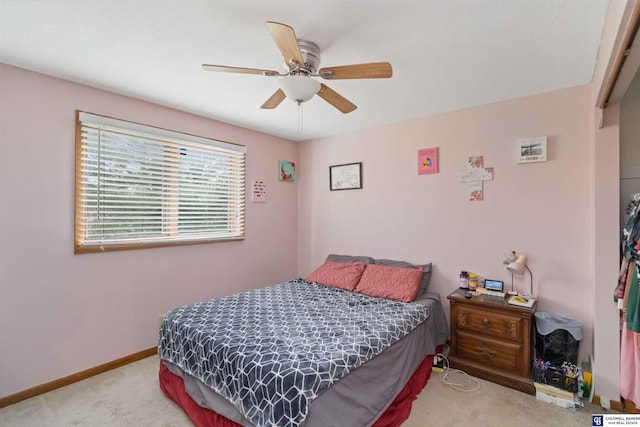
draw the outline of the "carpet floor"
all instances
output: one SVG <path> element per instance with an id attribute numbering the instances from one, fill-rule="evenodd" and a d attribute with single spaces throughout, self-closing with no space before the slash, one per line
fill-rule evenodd
<path id="1" fill-rule="evenodd" d="M 191 422 L 177 405 L 165 397 L 158 386 L 158 359 L 156 355 L 142 360 L 4 408 L 0 409 L 0 427 L 65 427 L 70 426 L 93 427 L 192 427 Z M 566 409 L 537 400 L 532 396 L 488 382 L 480 380 L 480 389 L 473 392 L 458 391 L 441 382 L 443 374 L 434 372 L 425 388 L 414 403 L 410 417 L 402 427 L 511 426 L 540 426 L 582 427 L 591 425 L 591 415 L 612 412 L 586 402 L 584 408 Z M 455 382 L 465 382 L 461 379 Z"/>

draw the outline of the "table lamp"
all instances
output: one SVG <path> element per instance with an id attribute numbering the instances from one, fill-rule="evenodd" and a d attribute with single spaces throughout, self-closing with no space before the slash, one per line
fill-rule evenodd
<path id="1" fill-rule="evenodd" d="M 502 262 L 506 265 L 507 270 L 513 274 L 520 277 L 524 276 L 525 270 L 529 272 L 531 278 L 530 285 L 530 294 L 526 296 L 532 298 L 536 298 L 533 294 L 533 277 L 532 273 L 527 264 L 528 258 L 524 255 L 517 255 L 515 251 L 512 251 L 510 257 L 508 254 L 507 258 Z M 512 292 L 513 290 L 513 281 L 512 283 Z"/>

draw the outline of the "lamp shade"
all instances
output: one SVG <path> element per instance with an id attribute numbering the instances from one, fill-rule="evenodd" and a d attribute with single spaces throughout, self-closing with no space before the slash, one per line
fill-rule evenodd
<path id="1" fill-rule="evenodd" d="M 505 252 L 505 259 L 503 260 L 503 264 L 506 265 L 507 265 L 513 262 L 517 259 L 517 256 L 516 251 L 512 250 L 511 253 L 507 254 Z"/>
<path id="2" fill-rule="evenodd" d="M 314 79 L 307 76 L 291 75 L 282 78 L 279 82 L 280 87 L 287 97 L 299 103 L 308 101 L 320 90 L 321 86 L 319 82 Z"/>
<path id="3" fill-rule="evenodd" d="M 507 267 L 508 271 L 509 271 L 514 274 L 520 276 L 524 275 L 525 269 L 526 271 L 527 257 L 524 255 L 519 255 L 516 260 L 508 264 Z"/>

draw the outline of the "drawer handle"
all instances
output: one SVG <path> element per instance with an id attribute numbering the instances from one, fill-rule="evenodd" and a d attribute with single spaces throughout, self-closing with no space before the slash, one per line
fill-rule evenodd
<path id="1" fill-rule="evenodd" d="M 489 319 L 486 318 L 482 320 L 482 326 L 484 329 L 488 329 L 490 327 L 490 323 L 491 323 Z"/>
<path id="2" fill-rule="evenodd" d="M 476 347 L 476 350 L 482 355 L 480 356 L 491 358 L 495 357 L 498 353 L 497 351 L 484 347 Z"/>

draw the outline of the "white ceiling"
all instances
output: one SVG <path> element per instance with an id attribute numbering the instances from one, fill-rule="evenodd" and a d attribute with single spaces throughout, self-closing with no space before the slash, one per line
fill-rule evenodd
<path id="1" fill-rule="evenodd" d="M 0 0 L 0 62 L 123 94 L 293 140 L 316 138 L 583 84 L 591 81 L 608 4 L 607 0 L 315 0 L 311 1 L 295 0 Z M 276 110 L 260 110 L 260 105 L 278 89 L 277 77 L 206 72 L 201 67 L 202 63 L 284 71 L 281 55 L 265 25 L 265 20 L 285 23 L 294 27 L 297 37 L 315 42 L 321 48 L 321 67 L 371 62 L 390 61 L 394 70 L 392 79 L 322 81 L 358 106 L 354 112 L 344 115 L 317 96 L 303 105 L 303 129 L 299 134 L 297 104 L 285 99 Z"/>

